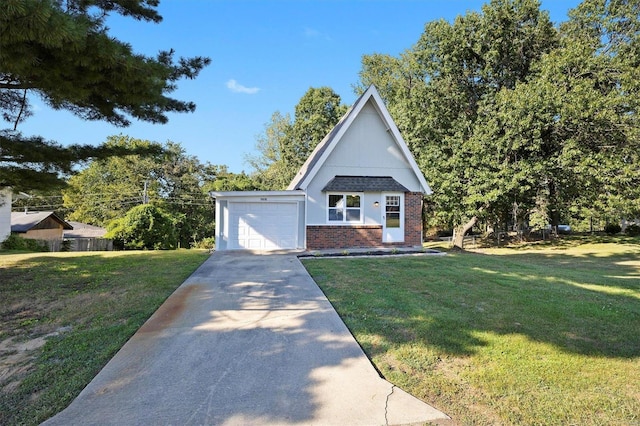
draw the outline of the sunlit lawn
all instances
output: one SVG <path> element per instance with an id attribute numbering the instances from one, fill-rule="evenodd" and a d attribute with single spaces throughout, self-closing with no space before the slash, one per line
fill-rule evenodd
<path id="1" fill-rule="evenodd" d="M 525 249 L 493 249 L 478 253 L 451 253 L 443 257 L 426 256 L 416 257 L 309 259 L 304 264 L 329 298 L 376 366 L 387 379 L 449 414 L 460 424 L 490 424 L 625 425 L 640 424 L 640 245 L 628 239 L 626 244 L 568 242 L 564 244 Z"/>
<path id="2" fill-rule="evenodd" d="M 0 382 L 0 424 L 38 424 L 67 406 L 106 363 L 157 308 L 206 258 L 206 252 L 193 250 L 173 251 L 9 254 L 0 252 Z M 25 346 L 36 348 L 31 350 L 23 350 Z"/>

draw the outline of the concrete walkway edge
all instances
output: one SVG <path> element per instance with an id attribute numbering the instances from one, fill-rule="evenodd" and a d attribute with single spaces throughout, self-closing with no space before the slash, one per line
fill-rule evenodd
<path id="1" fill-rule="evenodd" d="M 448 416 L 382 379 L 329 302 L 294 253 L 215 252 L 173 293 L 66 409 L 43 424 L 50 425 L 356 425 L 451 424 Z"/>

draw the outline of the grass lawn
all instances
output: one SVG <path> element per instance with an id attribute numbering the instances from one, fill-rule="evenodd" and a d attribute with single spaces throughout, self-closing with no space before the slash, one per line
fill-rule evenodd
<path id="1" fill-rule="evenodd" d="M 193 250 L 172 251 L 53 253 L 14 254 L 0 251 L 0 424 L 39 424 L 67 406 L 129 338 L 173 291 L 207 258 L 206 252 Z"/>
<path id="2" fill-rule="evenodd" d="M 568 239 L 559 244 L 520 248 L 487 249 L 480 253 L 453 252 L 443 257 L 425 256 L 415 257 L 308 259 L 303 262 L 381 373 L 391 382 L 449 414 L 458 424 L 640 425 L 640 239 L 609 243 Z"/>

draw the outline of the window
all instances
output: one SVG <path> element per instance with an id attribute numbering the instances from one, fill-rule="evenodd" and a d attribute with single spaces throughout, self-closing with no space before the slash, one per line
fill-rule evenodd
<path id="1" fill-rule="evenodd" d="M 391 195 L 387 195 L 385 198 L 386 203 L 385 210 L 385 224 L 386 228 L 401 228 L 400 205 L 400 196 Z"/>
<path id="2" fill-rule="evenodd" d="M 328 222 L 362 222 L 361 204 L 361 195 L 357 194 L 328 194 Z"/>

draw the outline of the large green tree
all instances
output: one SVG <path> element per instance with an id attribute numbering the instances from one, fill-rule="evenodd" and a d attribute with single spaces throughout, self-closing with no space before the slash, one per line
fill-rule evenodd
<path id="1" fill-rule="evenodd" d="M 214 207 L 207 190 L 219 173 L 220 167 L 200 163 L 195 157 L 187 155 L 179 144 L 168 142 L 163 145 L 157 143 L 120 136 L 110 138 L 104 145 L 135 149 L 139 147 L 161 147 L 163 152 L 151 157 L 135 155 L 120 156 L 94 161 L 87 167 L 71 178 L 67 187 L 63 191 L 64 206 L 69 212 L 68 219 L 104 226 L 125 216 L 132 207 L 146 203 L 155 204 L 172 217 L 178 243 L 183 247 L 188 247 L 193 243 L 213 235 L 214 217 Z"/>
<path id="2" fill-rule="evenodd" d="M 294 121 L 291 130 L 291 135 L 288 139 L 288 143 L 284 145 L 283 156 L 288 166 L 294 169 L 293 176 L 295 174 L 316 147 L 339 121 L 348 108 L 341 103 L 341 97 L 329 87 L 321 87 L 319 88 L 310 88 L 302 97 L 295 107 Z"/>
<path id="3" fill-rule="evenodd" d="M 207 192 L 216 191 L 247 191 L 263 189 L 258 182 L 254 178 L 243 171 L 239 173 L 234 173 L 229 171 L 227 165 L 220 165 L 218 166 L 213 166 L 212 175 L 213 179 L 208 181 L 202 188 Z"/>
<path id="4" fill-rule="evenodd" d="M 489 223 L 522 222 L 526 219 L 541 226 L 571 217 L 578 220 L 587 216 L 605 218 L 636 217 L 640 212 L 640 129 L 638 121 L 638 104 L 640 100 L 640 1 L 586 0 L 570 13 L 568 21 L 554 28 L 536 0 L 494 0 L 484 6 L 481 13 L 471 12 L 450 23 L 442 20 L 428 23 L 418 43 L 398 58 L 375 54 L 364 58 L 360 89 L 371 83 L 378 84 L 434 191 L 431 201 L 436 221 L 457 227 L 457 246 L 463 246 L 462 235 L 479 220 Z"/>
<path id="5" fill-rule="evenodd" d="M 256 148 L 258 152 L 255 156 L 249 156 L 248 161 L 255 169 L 254 177 L 262 189 L 284 189 L 289 183 L 315 148 L 339 121 L 348 109 L 341 102 L 340 96 L 327 86 L 318 88 L 310 88 L 302 97 L 296 106 L 293 123 L 289 117 L 278 112 L 274 113 L 270 122 L 265 127 L 265 133 L 257 138 Z"/>
<path id="6" fill-rule="evenodd" d="M 640 2 L 626 2 L 587 0 L 571 12 L 569 20 L 560 27 L 558 47 L 542 57 L 535 65 L 529 78 L 512 89 L 499 92 L 494 104 L 481 112 L 486 122 L 477 139 L 487 153 L 493 152 L 494 168 L 487 163 L 481 168 L 509 177 L 509 186 L 501 191 L 526 205 L 547 206 L 546 211 L 539 212 L 547 222 L 556 225 L 561 217 L 580 220 L 586 217 L 618 220 L 622 217 L 636 217 L 640 212 L 640 179 L 638 126 L 640 22 Z"/>
<path id="7" fill-rule="evenodd" d="M 247 155 L 246 160 L 249 165 L 254 169 L 253 177 L 259 187 L 266 190 L 280 190 L 286 188 L 296 172 L 285 158 L 284 154 L 287 144 L 291 143 L 292 122 L 289 115 L 283 115 L 277 111 L 272 115 L 270 122 L 265 125 L 264 133 L 258 136 L 255 147 L 257 149 L 255 154 Z"/>
<path id="8" fill-rule="evenodd" d="M 138 20 L 159 23 L 163 18 L 156 12 L 159 0 L 3 0 L 0 10 L 0 113 L 9 126 L 0 129 L 0 186 L 31 189 L 35 187 L 42 188 L 61 183 L 60 176 L 70 173 L 77 162 L 121 153 L 108 149 L 86 145 L 63 146 L 40 136 L 23 136 L 18 130 L 19 124 L 33 113 L 29 100 L 35 95 L 51 108 L 68 110 L 84 120 L 101 120 L 120 126 L 126 126 L 134 119 L 157 123 L 166 123 L 168 112 L 192 112 L 195 108 L 194 103 L 177 100 L 169 96 L 176 88 L 176 82 L 183 78 L 195 78 L 203 67 L 210 63 L 210 59 L 201 57 L 175 59 L 173 50 L 162 51 L 155 58 L 134 53 L 130 45 L 110 36 L 106 23 L 108 16 L 115 13 Z"/>
<path id="9" fill-rule="evenodd" d="M 526 81 L 535 62 L 557 45 L 557 34 L 546 12 L 541 11 L 537 0 L 494 0 L 482 7 L 482 12 L 470 12 L 451 21 L 439 20 L 428 23 L 423 34 L 415 46 L 396 61 L 383 57 L 365 58 L 361 79 L 365 84 L 381 82 L 384 88 L 382 94 L 391 105 L 390 110 L 399 117 L 398 124 L 414 153 L 434 192 L 431 201 L 438 221 L 455 227 L 460 238 L 481 218 L 487 219 L 504 213 L 510 204 L 509 186 L 505 184 L 507 178 L 481 167 L 496 157 L 484 148 L 482 136 L 486 118 L 480 113 L 494 104 L 498 93 L 515 88 L 518 83 Z M 461 247 L 462 239 L 455 243 Z"/>

